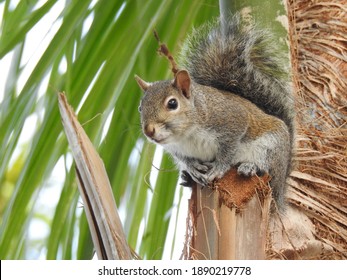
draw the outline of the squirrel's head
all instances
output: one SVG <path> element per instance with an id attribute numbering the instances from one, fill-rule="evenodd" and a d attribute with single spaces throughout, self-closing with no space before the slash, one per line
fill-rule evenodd
<path id="1" fill-rule="evenodd" d="M 191 80 L 189 74 L 186 70 L 179 70 L 173 80 L 160 81 L 151 83 L 146 82 L 137 76 L 135 78 L 139 86 L 143 90 L 144 94 L 139 107 L 139 111 L 141 115 L 141 121 L 142 129 L 147 138 L 152 141 L 164 145 L 177 141 L 177 137 L 182 136 L 191 123 L 193 118 L 189 118 L 189 114 L 192 110 L 193 105 L 191 87 Z"/>

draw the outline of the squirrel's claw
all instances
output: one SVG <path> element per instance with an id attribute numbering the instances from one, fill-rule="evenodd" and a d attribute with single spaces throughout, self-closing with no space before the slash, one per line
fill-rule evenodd
<path id="1" fill-rule="evenodd" d="M 181 170 L 181 177 L 180 175 L 182 182 L 181 180 L 180 185 L 184 186 L 185 187 L 192 187 L 192 186 L 194 183 L 194 181 L 192 177 L 187 171 L 183 170 L 182 172 Z"/>

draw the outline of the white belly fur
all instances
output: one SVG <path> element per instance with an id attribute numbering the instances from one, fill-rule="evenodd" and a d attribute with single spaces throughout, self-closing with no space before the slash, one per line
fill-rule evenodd
<path id="1" fill-rule="evenodd" d="M 166 150 L 171 153 L 175 154 L 179 154 L 183 156 L 190 157 L 198 159 L 202 161 L 210 161 L 214 160 L 219 148 L 218 144 L 214 137 L 213 137 L 207 132 L 196 129 L 192 129 L 189 135 L 182 137 L 178 139 L 177 138 L 171 143 L 163 145 Z"/>

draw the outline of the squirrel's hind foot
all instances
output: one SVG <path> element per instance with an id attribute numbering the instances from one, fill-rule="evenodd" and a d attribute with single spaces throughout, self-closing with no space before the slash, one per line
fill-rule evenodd
<path id="1" fill-rule="evenodd" d="M 266 173 L 266 171 L 260 168 L 254 163 L 248 162 L 244 162 L 246 163 L 240 163 L 237 169 L 237 173 L 242 176 L 250 177 L 256 175 L 261 177 L 262 176 Z"/>

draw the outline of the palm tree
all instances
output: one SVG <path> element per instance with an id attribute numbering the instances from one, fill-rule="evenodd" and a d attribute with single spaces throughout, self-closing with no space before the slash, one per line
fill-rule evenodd
<path id="1" fill-rule="evenodd" d="M 152 168 L 152 159 L 156 151 L 154 146 L 145 142 L 140 132 L 137 108 L 141 95 L 133 78 L 135 73 L 139 73 L 149 80 L 163 79 L 169 75 L 168 63 L 156 55 L 157 43 L 152 34 L 155 28 L 172 50 L 177 50 L 186 33 L 193 24 L 198 24 L 218 14 L 218 4 L 213 1 L 107 1 L 56 1 L 43 3 L 36 1 L 21 1 L 14 7 L 7 2 L 1 4 L 3 12 L 0 45 L 0 56 L 3 62 L 10 61 L 4 94 L 1 101 L 0 122 L 1 131 L 0 196 L 1 202 L 0 255 L 2 259 L 46 258 L 51 259 L 89 259 L 94 253 L 85 217 L 81 210 L 79 196 L 76 190 L 75 173 L 59 116 L 56 92 L 64 91 L 73 107 L 77 110 L 80 121 L 104 160 L 117 202 L 123 214 L 124 227 L 130 244 L 144 258 L 161 259 L 169 225 L 171 214 L 177 206 L 173 204 L 176 188 L 177 174 L 170 160 L 166 156 L 157 158 L 156 166 Z M 152 176 L 156 167 L 164 171 Z M 34 48 L 30 54 L 25 53 L 33 43 Z"/>
<path id="2" fill-rule="evenodd" d="M 154 28 L 173 53 L 177 53 L 182 41 L 193 25 L 198 25 L 219 15 L 219 4 L 215 1 L 123 1 L 93 0 L 77 1 L 50 0 L 43 3 L 39 1 L 20 1 L 13 7 L 9 1 L 1 2 L 2 15 L 0 45 L 1 70 L 6 67 L 7 80 L 4 84 L 4 95 L 0 99 L 0 259 L 13 259 L 45 258 L 50 259 L 90 259 L 93 254 L 93 246 L 75 182 L 75 170 L 59 116 L 56 92 L 64 91 L 78 114 L 78 118 L 100 154 L 105 164 L 130 246 L 144 259 L 161 259 L 165 248 L 169 256 L 176 243 L 167 240 L 169 224 L 176 228 L 178 206 L 181 202 L 182 189 L 176 188 L 177 176 L 173 163 L 154 146 L 145 141 L 141 134 L 137 109 L 141 94 L 133 79 L 135 72 L 150 81 L 167 78 L 171 75 L 167 62 L 156 54 L 157 43 L 152 34 Z"/>

